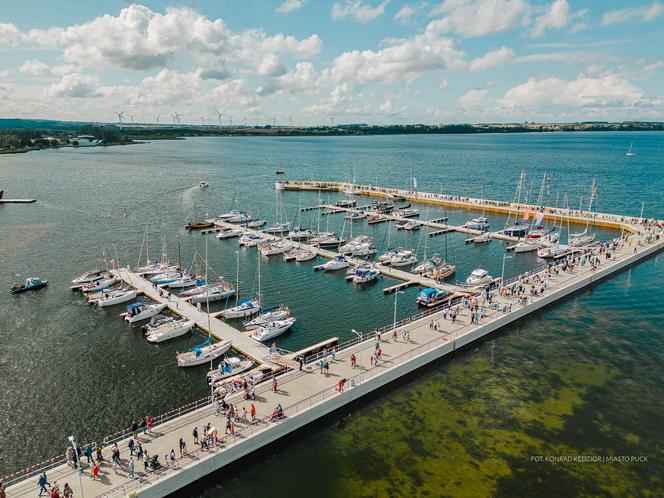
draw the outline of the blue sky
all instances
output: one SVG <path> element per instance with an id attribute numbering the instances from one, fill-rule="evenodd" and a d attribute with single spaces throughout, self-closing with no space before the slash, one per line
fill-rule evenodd
<path id="1" fill-rule="evenodd" d="M 315 1 L 311 0 L 200 0 L 193 2 L 146 0 L 140 3 L 113 0 L 92 2 L 23 0 L 3 9 L 0 25 L 0 94 L 3 104 L 0 116 L 113 121 L 118 110 L 138 122 L 170 122 L 174 111 L 181 113 L 183 123 L 217 122 L 219 111 L 224 122 L 264 124 L 276 118 L 277 124 L 366 123 L 418 123 L 664 119 L 664 3 L 657 1 L 494 0 L 394 1 L 366 0 Z"/>

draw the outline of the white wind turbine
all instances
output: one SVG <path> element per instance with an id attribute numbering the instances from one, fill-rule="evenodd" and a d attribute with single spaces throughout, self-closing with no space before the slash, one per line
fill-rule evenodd
<path id="1" fill-rule="evenodd" d="M 123 120 L 124 111 L 119 111 L 121 112 L 115 112 L 118 118 L 118 123 L 121 125 L 123 123 L 122 118 Z"/>
<path id="2" fill-rule="evenodd" d="M 221 132 L 222 124 L 222 117 L 225 115 L 222 113 L 218 110 L 215 111 L 218 117 L 219 128 Z"/>
<path id="3" fill-rule="evenodd" d="M 129 114 L 130 120 L 131 118 L 131 123 L 134 124 L 134 120 L 135 116 L 134 114 Z"/>

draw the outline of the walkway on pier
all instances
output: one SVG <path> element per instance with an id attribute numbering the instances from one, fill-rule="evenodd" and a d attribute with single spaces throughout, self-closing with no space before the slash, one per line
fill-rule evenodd
<path id="1" fill-rule="evenodd" d="M 600 253 L 598 268 L 592 268 L 590 264 L 575 264 L 569 271 L 541 269 L 519 278 L 518 283 L 529 289 L 532 284 L 538 289 L 546 283 L 545 293 L 532 296 L 526 292 L 528 302 L 524 303 L 497 291 L 492 292 L 493 306 L 479 297 L 480 314 L 479 323 L 471 323 L 470 309 L 463 302 L 450 309 L 435 311 L 399 322 L 395 339 L 390 325 L 361 341 L 349 340 L 330 362 L 330 375 L 321 374 L 315 363 L 308 363 L 302 371 L 292 371 L 279 376 L 277 390 L 273 393 L 270 381 L 258 386 L 256 401 L 243 401 L 236 395 L 228 400 L 241 409 L 249 410 L 252 402 L 257 409 L 257 422 L 242 420 L 235 425 L 235 435 L 224 435 L 225 419 L 208 406 L 156 427 L 153 435 L 141 435 L 140 440 L 150 455 L 156 454 L 163 463 L 164 455 L 174 449 L 179 456 L 178 443 L 181 437 L 187 444 L 189 455 L 178 459 L 175 466 L 158 474 L 143 473 L 141 464 L 136 465 L 138 479 L 130 480 L 125 469 L 115 474 L 107 463 L 102 466 L 102 481 L 91 481 L 87 467 L 83 470 L 82 482 L 85 496 L 125 496 L 155 484 L 193 466 L 200 465 L 199 478 L 220 466 L 212 460 L 228 451 L 230 461 L 240 456 L 243 448 L 256 448 L 270 440 L 268 431 L 277 429 L 282 422 L 271 422 L 267 419 L 278 402 L 283 406 L 286 420 L 311 413 L 310 419 L 317 419 L 321 404 L 335 398 L 349 402 L 356 398 L 354 390 L 375 378 L 395 379 L 404 373 L 406 365 L 423 364 L 434 358 L 423 356 L 436 351 L 442 356 L 520 318 L 577 289 L 664 248 L 663 231 L 658 229 L 658 238 L 634 236 L 620 242 L 619 247 L 610 253 L 610 259 Z M 195 425 L 202 436 L 202 427 L 208 422 L 217 428 L 221 442 L 209 451 L 201 451 L 192 441 L 192 429 Z M 77 473 L 69 467 L 62 465 L 49 471 L 49 482 L 70 483 L 78 497 L 80 491 Z M 16 484 L 8 489 L 8 496 L 33 496 L 37 493 L 36 477 Z M 119 445 L 124 465 L 128 460 L 127 441 L 120 441 Z M 370 360 L 378 347 L 382 349 L 382 360 L 377 367 Z M 348 379 L 343 393 L 337 391 L 339 380 Z M 359 367 L 353 368 L 350 363 L 351 354 L 357 358 Z M 456 311 L 458 315 L 454 322 L 449 317 Z M 433 329 L 433 320 L 439 324 L 438 330 Z"/>
<path id="2" fill-rule="evenodd" d="M 134 288 L 156 302 L 166 304 L 170 311 L 195 322 L 196 326 L 218 340 L 228 339 L 232 341 L 232 347 L 246 356 L 263 365 L 274 367 L 267 359 L 269 349 L 226 323 L 211 315 L 209 319 L 210 327 L 208 331 L 208 315 L 185 299 L 169 292 L 166 297 L 159 294 L 159 289 L 155 289 L 154 284 L 141 276 L 123 268 L 123 269 L 114 270 L 119 278 L 128 285 Z"/>

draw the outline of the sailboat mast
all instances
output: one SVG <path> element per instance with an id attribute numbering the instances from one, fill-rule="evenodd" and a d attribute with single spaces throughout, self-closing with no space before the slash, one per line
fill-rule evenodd
<path id="1" fill-rule="evenodd" d="M 240 273 L 239 266 L 239 251 L 236 251 L 236 307 L 239 303 L 239 277 Z"/>
<path id="2" fill-rule="evenodd" d="M 258 302 L 260 305 L 261 301 L 261 255 L 262 254 L 258 253 Z"/>

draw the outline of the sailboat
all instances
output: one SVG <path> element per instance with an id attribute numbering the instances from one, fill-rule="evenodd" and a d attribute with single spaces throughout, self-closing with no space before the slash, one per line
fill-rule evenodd
<path id="1" fill-rule="evenodd" d="M 222 316 L 227 319 L 244 318 L 260 312 L 260 297 L 261 273 L 260 269 L 261 258 L 259 255 L 257 259 L 258 287 L 258 294 L 256 298 L 252 299 L 247 299 L 242 301 L 236 300 L 236 306 L 222 311 Z M 235 294 L 239 297 L 239 265 L 238 268 L 238 294 Z"/>
<path id="2" fill-rule="evenodd" d="M 635 153 L 633 151 L 633 142 L 631 142 L 628 151 L 626 152 L 626 156 L 635 156 Z"/>
<path id="3" fill-rule="evenodd" d="M 596 236 L 594 232 L 589 232 L 590 224 L 590 218 L 588 218 L 587 224 L 585 230 L 579 233 L 570 233 L 568 237 L 568 244 L 573 247 L 578 247 L 588 245 L 592 243 Z M 589 204 L 588 213 L 592 215 L 592 210 L 593 202 L 596 198 L 597 194 L 596 181 L 593 179 Z"/>

